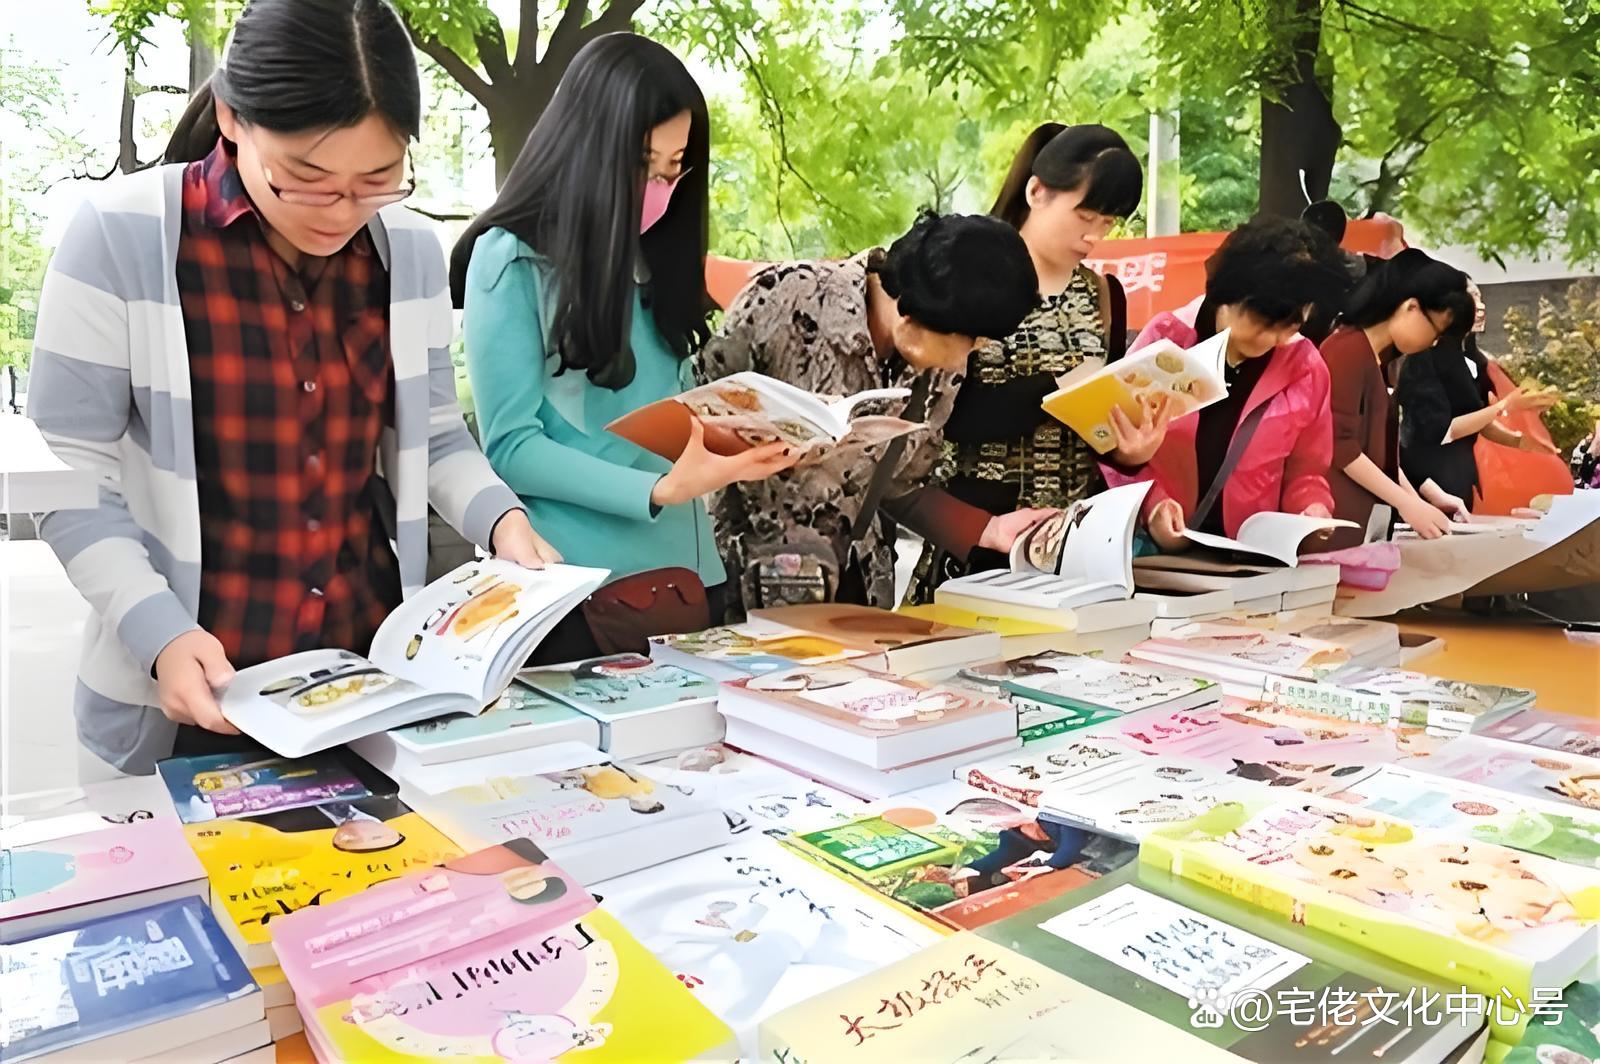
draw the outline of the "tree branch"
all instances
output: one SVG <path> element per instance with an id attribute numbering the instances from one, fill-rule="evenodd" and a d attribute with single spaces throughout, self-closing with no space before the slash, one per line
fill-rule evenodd
<path id="1" fill-rule="evenodd" d="M 634 14 L 643 6 L 644 0 L 610 0 L 606 7 L 588 27 L 592 32 L 588 35 L 590 39 L 601 34 L 630 29 Z"/>
<path id="2" fill-rule="evenodd" d="M 491 86 L 459 55 L 434 38 L 425 38 L 407 20 L 407 30 L 415 46 L 431 58 L 480 103 L 488 107 L 495 94 Z"/>
<path id="3" fill-rule="evenodd" d="M 504 31 L 498 19 L 493 18 L 474 38 L 479 60 L 491 85 L 504 88 L 516 79 L 508 52 Z"/>
<path id="4" fill-rule="evenodd" d="M 519 72 L 533 67 L 537 61 L 537 48 L 539 32 L 538 0 L 521 0 L 519 10 L 518 43 L 512 62 L 514 68 Z"/>
<path id="5" fill-rule="evenodd" d="M 588 0 L 568 0 L 548 44 L 543 63 L 552 64 L 556 68 L 564 68 L 582 44 L 581 32 L 587 16 Z"/>

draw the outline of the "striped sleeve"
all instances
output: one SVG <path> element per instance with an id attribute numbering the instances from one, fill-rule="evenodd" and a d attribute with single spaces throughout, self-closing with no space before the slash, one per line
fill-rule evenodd
<path id="1" fill-rule="evenodd" d="M 94 475 L 99 485 L 99 505 L 93 510 L 55 511 L 40 517 L 40 534 L 58 556 L 73 584 L 146 670 L 172 639 L 198 626 L 163 575 L 153 566 L 146 538 L 130 512 L 123 491 L 123 440 L 133 418 L 128 325 L 130 302 L 150 297 L 119 263 L 126 260 L 112 248 L 110 225 L 137 225 L 124 215 L 111 222 L 92 202 L 78 209 L 47 269 L 40 298 L 27 409 L 54 453 L 70 466 Z"/>

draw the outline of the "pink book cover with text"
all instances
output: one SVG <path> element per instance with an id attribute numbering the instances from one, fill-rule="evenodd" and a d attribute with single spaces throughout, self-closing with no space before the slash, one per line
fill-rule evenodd
<path id="1" fill-rule="evenodd" d="M 174 817 L 135 821 L 72 835 L 0 848 L 0 886 L 6 887 L 0 907 L 0 921 L 204 879 L 205 874 Z"/>

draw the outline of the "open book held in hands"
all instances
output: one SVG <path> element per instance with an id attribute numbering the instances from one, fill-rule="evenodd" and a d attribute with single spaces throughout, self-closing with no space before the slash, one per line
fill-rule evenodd
<path id="1" fill-rule="evenodd" d="M 866 402 L 905 398 L 911 393 L 905 388 L 873 389 L 842 398 L 827 398 L 763 374 L 746 371 L 644 406 L 610 423 L 606 429 L 670 461 L 678 460 L 690 439 L 691 421 L 698 418 L 704 428 L 704 447 L 713 453 L 728 456 L 779 440 L 805 453 L 850 437 L 853 442 L 879 442 L 913 431 L 918 424 L 895 417 L 867 416 L 852 420 L 854 409 Z"/>
<path id="2" fill-rule="evenodd" d="M 1088 362 L 1064 377 L 1058 390 L 1043 398 L 1042 409 L 1077 432 L 1097 453 L 1107 454 L 1117 446 L 1110 417 L 1113 407 L 1120 407 L 1135 426 L 1141 425 L 1145 401 L 1168 395 L 1173 419 L 1189 414 L 1223 398 L 1227 393 L 1224 377 L 1224 359 L 1229 331 L 1225 330 L 1187 350 L 1169 340 L 1161 339 L 1107 366 Z"/>
<path id="3" fill-rule="evenodd" d="M 1183 535 L 1193 543 L 1219 551 L 1231 551 L 1263 556 L 1291 567 L 1297 566 L 1301 543 L 1312 535 L 1343 527 L 1360 527 L 1354 522 L 1340 519 L 1322 518 L 1263 510 L 1243 520 L 1234 538 L 1185 528 Z"/>
<path id="4" fill-rule="evenodd" d="M 220 698 L 223 715 L 238 728 L 281 756 L 297 757 L 384 730 L 447 713 L 478 713 L 502 694 L 529 655 L 553 626 L 605 580 L 608 571 L 562 564 L 534 571 L 500 559 L 467 562 L 406 599 L 380 626 L 366 658 L 346 650 L 305 651 L 239 671 Z"/>
<path id="5" fill-rule="evenodd" d="M 1095 603 L 1129 598 L 1133 591 L 1132 553 L 1134 529 L 1149 483 L 1136 483 L 1114 488 L 1078 502 L 1041 522 L 1017 537 L 1012 547 L 1009 569 L 985 571 L 943 582 L 935 593 L 937 602 L 983 611 L 969 602 L 985 603 L 992 612 L 995 603 L 1039 611 L 1068 610 Z M 1045 619 L 1029 613 L 1028 619 Z"/>

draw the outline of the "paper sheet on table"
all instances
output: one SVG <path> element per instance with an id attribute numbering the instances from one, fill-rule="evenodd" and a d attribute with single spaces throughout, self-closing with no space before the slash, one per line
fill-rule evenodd
<path id="1" fill-rule="evenodd" d="M 1393 541 L 1400 552 L 1400 567 L 1382 590 L 1358 590 L 1347 596 L 1342 588 L 1334 612 L 1350 617 L 1379 617 L 1462 593 L 1490 577 L 1547 549 L 1549 545 L 1533 540 L 1514 525 L 1494 534 L 1485 533 L 1467 536 L 1448 536 L 1433 540 L 1406 538 Z"/>
<path id="2" fill-rule="evenodd" d="M 1547 545 L 1553 545 L 1572 536 L 1593 522 L 1600 519 L 1600 489 L 1578 489 L 1571 495 L 1554 496 L 1550 510 L 1526 535 L 1530 540 Z"/>

